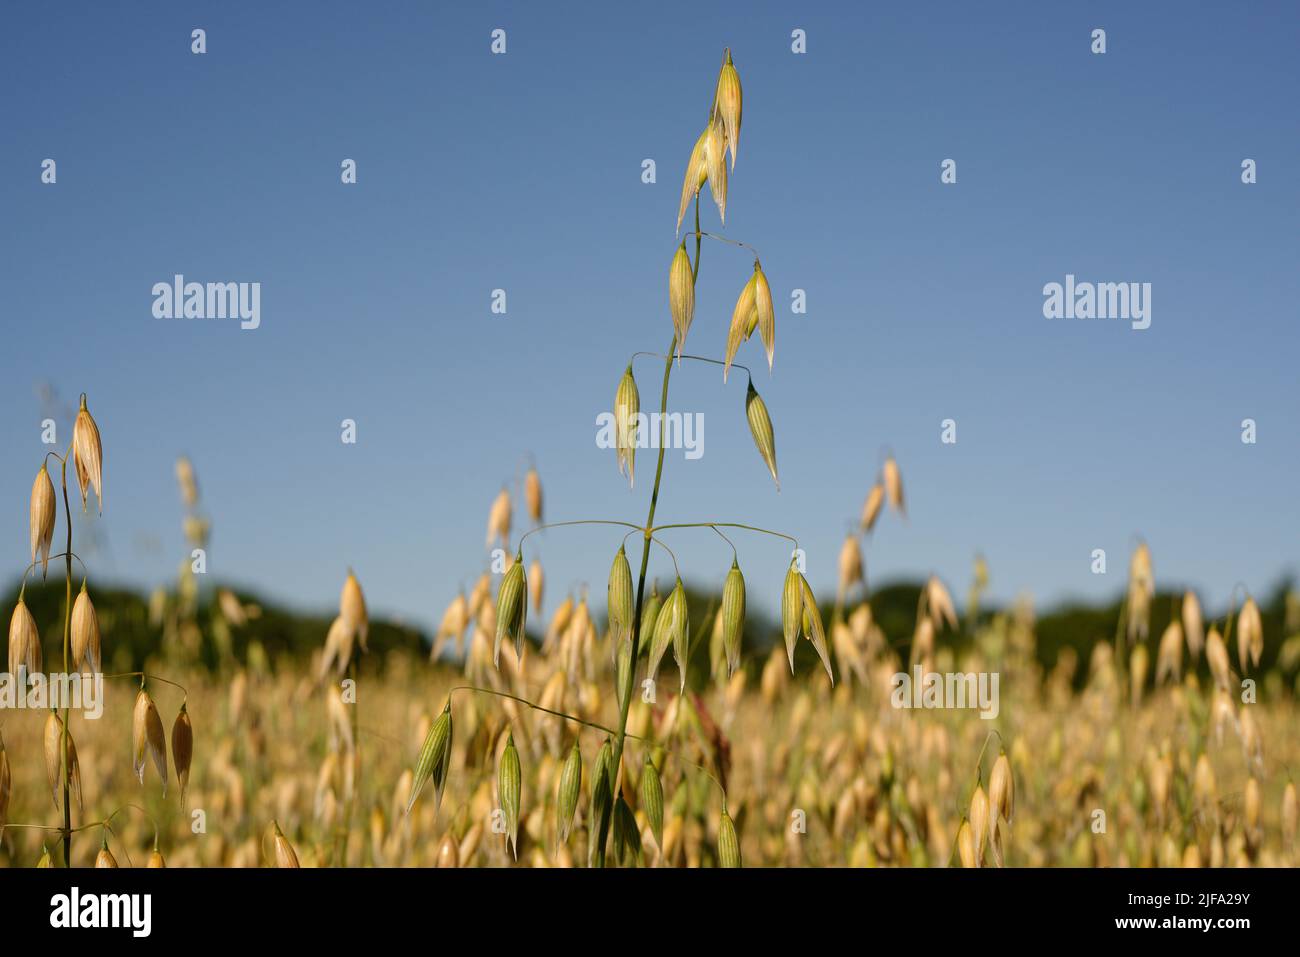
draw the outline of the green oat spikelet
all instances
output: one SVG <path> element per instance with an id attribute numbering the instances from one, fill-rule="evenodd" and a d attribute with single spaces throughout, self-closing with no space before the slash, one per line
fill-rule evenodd
<path id="1" fill-rule="evenodd" d="M 422 745 L 415 769 L 406 810 L 408 816 L 427 781 L 432 780 L 435 790 L 435 817 L 441 801 L 449 770 L 451 751 L 453 727 L 449 698 L 443 711 L 430 728 Z"/>
<path id="2" fill-rule="evenodd" d="M 661 854 L 663 850 L 663 833 L 664 817 L 662 781 L 655 765 L 648 751 L 644 757 L 640 786 L 642 811 L 644 811 Z"/>
<path id="3" fill-rule="evenodd" d="M 746 592 L 744 578 L 739 568 L 737 559 L 733 558 L 733 563 L 726 577 L 722 597 L 722 616 L 723 644 L 727 660 L 728 678 L 733 674 L 739 665 L 740 653 L 745 621 Z"/>
<path id="4" fill-rule="evenodd" d="M 518 657 L 522 658 L 527 608 L 527 588 L 521 551 L 517 551 L 515 558 L 503 577 L 498 593 L 496 608 L 496 630 L 493 649 L 493 664 L 499 666 L 499 653 L 503 638 L 513 639 Z"/>
<path id="5" fill-rule="evenodd" d="M 561 774 L 557 795 L 557 840 L 559 845 L 565 844 L 571 832 L 578 802 L 582 775 L 582 764 L 581 751 L 576 740 L 567 758 Z"/>
<path id="6" fill-rule="evenodd" d="M 518 860 L 517 847 L 522 779 L 520 760 L 511 732 L 498 765 L 498 795 L 506 821 L 507 830 L 506 835 L 515 859 Z"/>
<path id="7" fill-rule="evenodd" d="M 767 408 L 762 399 L 754 388 L 751 380 L 748 387 L 746 399 L 746 414 L 755 443 L 775 482 L 777 491 L 781 491 L 777 468 L 773 428 Z"/>

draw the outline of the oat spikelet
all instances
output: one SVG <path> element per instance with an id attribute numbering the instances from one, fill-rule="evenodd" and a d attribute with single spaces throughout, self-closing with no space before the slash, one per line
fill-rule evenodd
<path id="1" fill-rule="evenodd" d="M 792 560 L 783 584 L 781 609 L 783 634 L 790 670 L 793 675 L 794 669 L 794 651 L 799 637 L 803 619 L 803 594 L 801 586 L 802 577 L 798 570 L 796 562 Z"/>
<path id="2" fill-rule="evenodd" d="M 887 500 L 890 508 L 905 515 L 906 508 L 900 471 L 895 459 L 891 454 L 886 460 L 882 468 L 882 479 Z"/>
<path id="3" fill-rule="evenodd" d="M 766 405 L 753 386 L 752 379 L 749 383 L 746 398 L 746 416 L 757 448 L 775 482 L 777 492 L 781 491 L 777 467 L 773 427 Z"/>
<path id="4" fill-rule="evenodd" d="M 148 859 L 147 868 L 151 868 L 166 869 L 165 859 L 159 850 L 155 846 Z"/>
<path id="5" fill-rule="evenodd" d="M 1186 640 L 1189 653 L 1193 662 L 1198 660 L 1204 645 L 1204 629 L 1203 618 L 1200 604 L 1195 592 L 1188 590 L 1184 595 L 1181 612 L 1183 630 Z"/>
<path id="6" fill-rule="evenodd" d="M 740 79 L 728 48 L 724 54 L 724 60 L 717 83 L 712 111 L 713 115 L 721 119 L 725 132 L 726 139 L 731 155 L 731 167 L 734 168 L 742 119 L 742 89 Z"/>
<path id="7" fill-rule="evenodd" d="M 299 860 L 293 847 L 283 833 L 277 822 L 272 821 L 274 832 L 273 844 L 275 867 L 280 868 L 300 868 Z"/>
<path id="8" fill-rule="evenodd" d="M 746 591 L 744 577 L 738 565 L 737 559 L 733 557 L 733 563 L 725 579 L 722 595 L 721 617 L 723 646 L 727 663 L 727 672 L 729 677 L 734 674 L 739 667 L 746 612 Z"/>
<path id="9" fill-rule="evenodd" d="M 1217 686 L 1221 689 L 1227 689 L 1230 679 L 1230 665 L 1226 645 L 1217 629 L 1211 626 L 1207 636 L 1205 649 L 1208 666 Z"/>
<path id="10" fill-rule="evenodd" d="M 632 365 L 629 363 L 617 387 L 614 406 L 615 442 L 619 472 L 626 475 L 629 481 L 629 488 L 634 487 L 634 469 L 636 449 L 639 439 L 640 415 L 639 392 L 632 373 Z"/>
<path id="11" fill-rule="evenodd" d="M 706 129 L 705 144 L 705 156 L 706 176 L 712 196 L 719 210 L 721 220 L 725 225 L 725 218 L 727 199 L 728 177 L 725 154 L 726 144 L 724 128 L 720 119 L 713 119 Z"/>
<path id="12" fill-rule="evenodd" d="M 683 241 L 675 253 L 670 265 L 669 288 L 669 303 L 676 344 L 676 353 L 679 364 L 686 337 L 693 320 L 695 305 L 695 286 L 692 266 Z"/>
<path id="13" fill-rule="evenodd" d="M 72 447 L 75 468 L 83 502 L 83 512 L 87 506 L 88 489 L 93 487 L 97 498 L 98 511 L 102 515 L 102 472 L 103 454 L 99 430 L 87 407 L 87 396 L 83 393 L 80 398 L 80 408 L 74 423 Z"/>
<path id="14" fill-rule="evenodd" d="M 71 649 L 74 667 L 81 671 L 93 674 L 101 672 L 101 636 L 96 612 L 89 596 L 84 580 L 74 604 L 71 619 Z"/>
<path id="15" fill-rule="evenodd" d="M 60 753 L 64 735 L 64 728 L 62 720 L 56 712 L 51 711 L 46 719 L 43 735 L 43 747 L 48 781 L 56 809 L 61 809 L 61 799 L 63 766 L 60 760 Z M 69 770 L 69 788 L 71 796 L 80 811 L 83 807 L 79 764 L 75 743 L 70 732 L 67 732 L 67 758 Z"/>
<path id="16" fill-rule="evenodd" d="M 490 508 L 487 526 L 486 547 L 491 547 L 494 542 L 500 542 L 502 546 L 508 546 L 511 527 L 511 499 L 506 488 L 502 487 L 492 504 Z"/>
<path id="17" fill-rule="evenodd" d="M 692 150 L 685 172 L 676 228 L 676 232 L 680 234 L 680 226 L 690 202 L 704 185 L 708 175 L 708 166 L 706 152 L 706 146 L 709 134 L 707 127 L 698 138 Z"/>
<path id="18" fill-rule="evenodd" d="M 657 846 L 662 854 L 664 845 L 663 834 L 664 815 L 662 782 L 657 769 L 648 751 L 644 755 L 641 779 L 641 804 Z"/>
<path id="19" fill-rule="evenodd" d="M 860 584 L 864 581 L 863 566 L 863 559 L 860 545 L 855 535 L 850 534 L 845 537 L 839 556 L 838 577 L 838 586 L 839 596 L 841 600 L 854 585 Z"/>
<path id="20" fill-rule="evenodd" d="M 770 372 L 773 368 L 775 341 L 775 313 L 769 284 L 759 262 L 755 259 L 754 272 L 754 295 L 755 319 L 765 350 Z"/>
<path id="21" fill-rule="evenodd" d="M 525 477 L 525 500 L 530 517 L 535 524 L 541 524 L 543 520 L 543 494 L 539 475 L 535 467 L 530 467 Z"/>
<path id="22" fill-rule="evenodd" d="M 576 738 L 574 744 L 565 762 L 558 786 L 556 807 L 557 811 L 557 843 L 563 846 L 567 841 L 573 825 L 581 787 L 582 769 L 581 752 Z"/>
<path id="23" fill-rule="evenodd" d="M 527 613 L 527 586 L 521 551 L 517 553 L 511 565 L 504 575 L 498 593 L 496 607 L 496 627 L 493 648 L 493 664 L 499 667 L 500 648 L 503 639 L 511 639 L 514 643 L 517 658 L 522 657 Z"/>
<path id="24" fill-rule="evenodd" d="M 498 797 L 505 820 L 507 830 L 505 836 L 511 846 L 512 853 L 517 861 L 517 840 L 518 834 L 522 779 L 519 755 L 511 733 L 508 737 L 506 745 L 498 765 Z"/>
<path id="25" fill-rule="evenodd" d="M 742 868 L 741 854 L 738 837 L 734 823 L 724 806 L 719 824 L 718 847 L 719 866 L 723 868 Z"/>
<path id="26" fill-rule="evenodd" d="M 368 613 L 363 593 L 358 579 L 350 568 L 341 591 L 339 607 L 340 617 L 345 620 L 359 640 L 362 651 L 366 650 L 368 631 Z"/>
<path id="27" fill-rule="evenodd" d="M 634 613 L 634 597 L 630 565 L 626 555 L 624 546 L 620 545 L 612 564 L 608 582 L 607 595 L 607 610 L 611 635 L 617 643 L 630 636 Z"/>
<path id="28" fill-rule="evenodd" d="M 544 575 L 542 565 L 536 557 L 530 565 L 526 576 L 528 583 L 530 600 L 534 613 L 540 613 L 542 608 L 544 585 Z"/>
<path id="29" fill-rule="evenodd" d="M 31 492 L 30 509 L 30 561 L 35 562 L 39 553 L 41 560 L 42 578 L 46 578 L 49 557 L 56 520 L 56 504 L 54 488 L 46 466 L 43 462 L 34 481 Z"/>
<path id="30" fill-rule="evenodd" d="M 132 732 L 133 770 L 142 785 L 147 756 L 152 761 L 160 777 L 165 796 L 168 777 L 165 736 L 161 719 L 153 700 L 145 689 L 141 688 L 137 695 L 133 711 Z"/>
<path id="31" fill-rule="evenodd" d="M 802 606 L 803 626 L 805 635 L 814 647 L 824 667 L 833 686 L 835 681 L 828 650 L 821 614 L 815 597 L 805 577 L 800 573 L 799 584 L 802 596 Z"/>
<path id="32" fill-rule="evenodd" d="M 1239 663 L 1243 676 L 1250 666 L 1258 667 L 1263 652 L 1263 634 L 1261 613 L 1253 597 L 1247 597 L 1238 617 L 1238 627 L 1237 640 Z"/>
<path id="33" fill-rule="evenodd" d="M 453 729 L 449 699 L 443 711 L 431 726 L 422 745 L 415 767 L 410 796 L 404 811 L 409 814 L 425 784 L 431 780 L 435 789 L 435 816 L 440 805 L 449 770 Z"/>
<path id="34" fill-rule="evenodd" d="M 993 836 L 993 826 L 998 815 L 1010 825 L 1014 815 L 1015 793 L 1014 777 L 1009 760 L 1005 752 L 1001 750 L 990 774 L 989 798 L 991 815 L 990 828 L 990 841 Z"/>
<path id="35" fill-rule="evenodd" d="M 963 868 L 974 868 L 978 867 L 973 830 L 969 821 L 963 818 L 957 836 L 957 847 L 959 860 Z"/>
<path id="36" fill-rule="evenodd" d="M 108 847 L 106 837 L 102 839 L 101 848 L 97 854 L 94 865 L 95 868 L 119 868 L 118 864 Z"/>
<path id="37" fill-rule="evenodd" d="M 675 645 L 678 633 L 685 631 L 687 626 L 684 589 L 679 578 L 674 588 L 658 612 L 654 624 L 653 638 L 651 642 L 646 675 L 652 680 L 657 679 L 657 672 L 663 657 L 670 645 Z"/>
<path id="38" fill-rule="evenodd" d="M 730 368 L 741 343 L 747 339 L 757 325 L 758 317 L 756 302 L 757 290 L 757 269 L 741 290 L 736 303 L 728 333 L 724 358 L 724 384 L 727 380 Z"/>
<path id="39" fill-rule="evenodd" d="M 926 600 L 927 610 L 937 631 L 946 623 L 950 629 L 957 630 L 957 619 L 954 606 L 949 592 L 937 576 L 932 575 L 927 582 L 926 589 Z"/>
<path id="40" fill-rule="evenodd" d="M 19 599 L 12 614 L 9 630 L 8 663 L 9 672 L 17 681 L 20 668 L 25 669 L 28 676 L 42 672 L 43 658 L 39 634 L 35 622 L 20 593 Z"/>
<path id="41" fill-rule="evenodd" d="M 1158 645 L 1156 671 L 1156 685 L 1162 684 L 1166 681 L 1177 683 L 1181 677 L 1183 645 L 1183 628 L 1179 621 L 1173 619 L 1163 632 Z"/>
<path id="42" fill-rule="evenodd" d="M 679 691 L 684 693 L 690 654 L 690 633 L 687 601 L 682 580 L 678 577 L 670 600 L 673 606 L 667 621 L 671 632 L 670 636 L 675 660 L 679 671 L 680 682 Z"/>
<path id="43" fill-rule="evenodd" d="M 180 807 L 184 811 L 192 760 L 193 748 L 193 734 L 191 720 L 187 711 L 186 703 L 183 701 L 172 728 L 172 743 L 173 761 L 180 790 Z"/>
<path id="44" fill-rule="evenodd" d="M 863 507 L 861 519 L 861 528 L 863 532 L 871 532 L 883 506 L 885 494 L 883 485 L 878 482 L 871 487 L 868 493 Z"/>
<path id="45" fill-rule="evenodd" d="M 991 816 L 989 799 L 982 786 L 977 785 L 970 802 L 969 822 L 974 842 L 975 859 L 978 866 L 982 866 L 985 850 L 990 832 L 989 828 Z"/>

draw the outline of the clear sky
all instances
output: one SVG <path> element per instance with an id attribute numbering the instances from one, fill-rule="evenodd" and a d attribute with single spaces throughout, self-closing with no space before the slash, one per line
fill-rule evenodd
<path id="1" fill-rule="evenodd" d="M 42 381 L 72 406 L 83 389 L 104 435 L 106 512 L 86 550 L 94 578 L 149 586 L 170 580 L 184 552 L 173 460 L 191 455 L 214 527 L 208 573 L 305 608 L 329 609 L 351 564 L 376 610 L 427 625 L 483 567 L 486 512 L 503 480 L 515 484 L 531 451 L 545 481 L 547 519 L 645 519 L 651 464 L 631 493 L 594 435 L 631 351 L 665 349 L 671 334 L 666 285 L 683 168 L 706 117 L 723 48 L 731 47 L 744 87 L 744 119 L 724 233 L 758 247 L 777 302 L 776 372 L 755 375 L 774 420 L 783 490 L 776 494 L 747 432 L 742 379 L 725 387 L 710 366 L 674 370 L 670 409 L 705 415 L 704 456 L 668 453 L 660 521 L 743 521 L 791 532 L 806 546 L 813 587 L 831 593 L 838 547 L 889 447 L 902 465 L 911 518 L 884 517 L 866 552 L 871 581 L 937 572 L 961 595 L 977 549 L 988 557 L 994 598 L 1116 595 L 1138 535 L 1150 541 L 1159 585 L 1194 585 L 1217 607 L 1238 581 L 1260 592 L 1297 564 L 1297 380 L 1300 19 L 1293 3 L 720 4 L 144 3 L 8 4 L 0 15 L 0 254 L 6 337 L 0 356 L 0 534 L 14 576 L 26 561 L 28 492 L 41 456 Z M 261 326 L 153 318 L 151 287 L 179 272 L 191 280 L 261 282 Z M 1152 326 L 1043 318 L 1043 286 L 1069 274 L 1091 282 L 1151 282 Z M 705 246 L 689 349 L 720 356 L 733 303 L 752 267 L 744 251 L 714 243 Z M 569 585 L 590 581 L 599 605 L 618 532 L 556 529 L 536 537 L 553 599 Z M 752 603 L 775 608 L 787 550 L 775 539 L 738 539 Z M 731 553 L 714 535 L 675 533 L 686 578 L 721 583 Z M 659 364 L 637 363 L 643 405 L 657 404 Z M 1091 549 L 1107 549 L 1109 574 L 1090 574 Z M 806 289 L 807 314 L 790 313 L 792 289 Z M 357 160 L 358 183 L 339 182 L 344 158 Z M 192 29 L 207 30 L 207 53 L 190 53 Z M 1242 419 L 1257 420 L 1258 443 L 1241 443 Z M 957 184 L 940 183 L 940 162 L 957 161 Z M 40 183 L 43 159 L 57 160 L 57 184 Z M 507 290 L 507 314 L 489 311 L 494 288 Z M 357 444 L 340 442 L 342 419 L 357 421 Z M 1241 184 L 1244 158 L 1257 161 L 1258 183 Z M 939 442 L 945 418 L 957 421 L 956 445 Z M 490 53 L 493 29 L 506 30 L 507 53 Z M 1106 53 L 1089 52 L 1096 27 L 1106 29 Z M 791 52 L 793 29 L 806 30 L 807 53 Z M 643 159 L 656 160 L 657 183 L 641 182 Z M 739 361 L 762 363 L 756 339 Z"/>

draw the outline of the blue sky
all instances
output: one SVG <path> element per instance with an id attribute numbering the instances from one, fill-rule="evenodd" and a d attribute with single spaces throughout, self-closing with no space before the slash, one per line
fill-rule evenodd
<path id="1" fill-rule="evenodd" d="M 1238 581 L 1259 592 L 1296 564 L 1299 129 L 1295 122 L 1300 22 L 1291 4 L 743 4 L 135 4 L 6 5 L 0 39 L 5 144 L 0 161 L 6 347 L 0 355 L 1 536 L 16 576 L 27 554 L 27 495 L 41 455 L 39 383 L 50 382 L 70 405 L 85 390 L 104 436 L 107 509 L 88 557 L 93 577 L 150 586 L 171 579 L 184 551 L 173 461 L 191 455 L 214 527 L 208 572 L 305 608 L 328 609 L 352 564 L 374 609 L 426 625 L 483 568 L 487 507 L 531 451 L 545 481 L 548 519 L 644 519 L 650 467 L 630 493 L 594 433 L 631 351 L 664 349 L 671 334 L 665 287 L 683 167 L 707 114 L 723 47 L 731 47 L 745 88 L 744 124 L 724 231 L 706 204 L 704 226 L 758 247 L 777 302 L 776 372 L 755 375 L 774 420 L 783 491 L 776 494 L 747 433 L 741 380 L 725 388 L 710 366 L 674 370 L 670 408 L 705 415 L 705 455 L 668 454 L 659 521 L 745 521 L 798 535 L 815 589 L 831 592 L 838 547 L 889 447 L 902 465 L 911 517 L 885 516 L 866 551 L 872 582 L 936 572 L 963 593 L 976 550 L 988 556 L 995 598 L 1111 597 L 1139 534 L 1151 543 L 1158 583 L 1197 586 L 1217 606 Z M 262 326 L 153 319 L 151 286 L 178 273 L 194 281 L 260 281 Z M 1152 283 L 1152 326 L 1044 319 L 1042 287 L 1070 273 L 1082 280 Z M 721 355 L 733 303 L 752 266 L 743 251 L 711 242 L 704 250 L 690 350 Z M 583 581 L 600 597 L 619 535 L 607 529 L 552 530 L 535 537 L 552 597 Z M 761 535 L 739 540 L 753 604 L 774 608 L 787 552 Z M 714 535 L 674 533 L 687 579 L 721 582 L 731 553 Z M 636 366 L 645 406 L 658 395 L 658 364 Z M 1090 574 L 1091 549 L 1108 550 L 1110 574 Z M 342 159 L 358 161 L 358 184 L 339 183 Z M 807 290 L 807 314 L 790 314 L 791 289 Z M 507 290 L 507 315 L 489 312 L 492 289 Z M 507 30 L 507 54 L 489 53 L 492 29 Z M 357 421 L 357 445 L 340 443 L 341 419 Z M 1242 159 L 1257 160 L 1258 184 L 1240 183 Z M 957 420 L 957 444 L 940 444 L 942 419 Z M 1089 52 L 1092 28 L 1107 30 L 1107 53 Z M 207 30 L 207 54 L 189 52 L 193 28 Z M 57 160 L 57 185 L 39 182 L 44 158 Z M 957 160 L 957 184 L 939 183 L 943 159 Z M 1240 442 L 1245 417 L 1258 421 L 1258 443 Z M 642 159 L 657 161 L 657 183 L 641 183 Z M 807 53 L 790 52 L 793 29 L 807 31 Z M 739 361 L 762 362 L 755 341 Z"/>

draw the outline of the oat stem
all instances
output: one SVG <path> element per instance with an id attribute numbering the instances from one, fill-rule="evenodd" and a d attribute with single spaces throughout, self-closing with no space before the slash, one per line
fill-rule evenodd
<path id="1" fill-rule="evenodd" d="M 61 460 L 61 483 L 65 514 L 66 537 L 65 560 L 65 599 L 63 641 L 63 669 L 65 675 L 69 673 L 72 597 L 72 525 L 66 478 L 67 457 L 71 452 L 71 443 L 68 451 Z M 68 759 L 68 752 L 70 713 L 70 702 L 66 702 L 63 716 L 61 749 L 62 786 L 64 819 L 63 824 L 63 855 L 65 868 L 70 868 L 71 853 L 70 848 L 72 830 L 70 800 L 70 769 Z"/>

